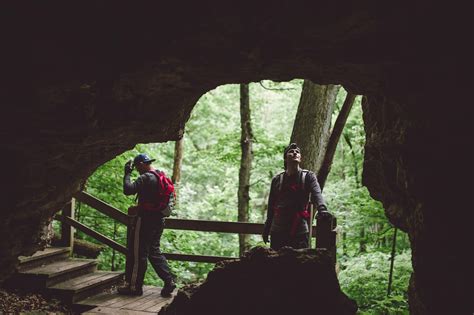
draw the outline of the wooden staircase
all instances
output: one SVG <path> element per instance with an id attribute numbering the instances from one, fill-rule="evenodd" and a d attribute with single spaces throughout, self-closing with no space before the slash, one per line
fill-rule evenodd
<path id="1" fill-rule="evenodd" d="M 122 280 L 123 276 L 123 272 L 113 272 L 97 271 L 97 260 L 88 259 L 70 258 L 70 248 L 66 247 L 49 247 L 42 251 L 38 251 L 34 255 L 26 257 L 23 256 L 19 257 L 20 263 L 17 273 L 5 282 L 5 287 L 22 289 L 39 292 L 47 296 L 56 298 L 67 304 L 72 304 L 101 292 Z"/>
<path id="2" fill-rule="evenodd" d="M 9 286 L 15 288 L 24 288 L 41 292 L 54 296 L 78 309 L 80 313 L 85 312 L 92 314 L 139 314 L 148 315 L 157 312 L 166 304 L 172 301 L 177 292 L 175 291 L 172 297 L 166 298 L 161 297 L 160 292 L 161 288 L 155 287 L 144 287 L 144 296 L 123 296 L 112 290 L 104 290 L 123 279 L 123 274 L 119 272 L 105 272 L 97 271 L 97 261 L 91 260 L 69 258 L 74 242 L 74 229 L 78 230 L 124 255 L 128 253 L 129 245 L 134 243 L 132 230 L 134 218 L 85 192 L 78 192 L 71 201 L 63 207 L 62 214 L 53 217 L 61 222 L 60 244 L 67 247 L 52 247 L 36 253 L 29 257 L 20 257 L 21 262 L 18 273 L 8 281 Z M 127 227 L 127 245 L 125 246 L 74 219 L 75 199 Z M 168 229 L 189 230 L 208 232 L 251 234 L 261 235 L 264 225 L 259 223 L 225 222 L 198 220 L 190 220 L 167 218 L 166 225 Z M 337 220 L 333 217 L 329 219 L 319 220 L 317 226 L 311 226 L 311 238 L 317 236 L 316 248 L 325 248 L 329 250 L 335 262 Z M 228 257 L 175 253 L 165 253 L 166 258 L 171 260 L 216 263 L 223 260 L 236 259 L 238 257 Z"/>

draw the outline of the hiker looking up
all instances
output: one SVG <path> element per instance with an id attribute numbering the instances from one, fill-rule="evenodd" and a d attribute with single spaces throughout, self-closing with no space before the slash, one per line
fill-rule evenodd
<path id="1" fill-rule="evenodd" d="M 163 201 L 160 192 L 162 188 L 160 180 L 163 180 L 164 173 L 154 169 L 151 163 L 156 159 L 151 159 L 145 154 L 138 154 L 133 161 L 128 161 L 125 165 L 124 169 L 125 173 L 123 183 L 124 194 L 129 195 L 138 194 L 138 205 L 129 208 L 129 215 L 135 216 L 132 231 L 133 235 L 126 266 L 126 278 L 127 284 L 123 287 L 119 288 L 118 293 L 126 295 L 142 295 L 144 277 L 147 267 L 147 259 L 148 259 L 159 277 L 164 281 L 164 285 L 161 291 L 161 295 L 168 298 L 176 287 L 172 273 L 165 257 L 160 250 L 160 240 L 163 232 L 165 219 L 162 210 Z M 134 167 L 137 169 L 140 175 L 136 180 L 132 182 L 130 177 Z"/>
<path id="2" fill-rule="evenodd" d="M 268 202 L 267 217 L 264 227 L 264 231 L 262 236 L 265 243 L 268 243 L 270 235 L 270 248 L 277 250 L 284 246 L 289 246 L 296 249 L 309 247 L 309 229 L 311 222 L 309 210 L 309 196 L 311 196 L 311 201 L 315 206 L 318 211 L 318 216 L 329 216 L 329 213 L 322 197 L 321 190 L 315 174 L 310 171 L 301 169 L 299 165 L 301 161 L 301 152 L 299 147 L 294 142 L 284 149 L 284 165 L 285 171 L 275 176 L 272 180 Z"/>

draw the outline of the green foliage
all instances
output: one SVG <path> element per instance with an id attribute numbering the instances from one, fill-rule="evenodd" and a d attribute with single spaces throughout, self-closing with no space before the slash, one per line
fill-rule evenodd
<path id="1" fill-rule="evenodd" d="M 412 270 L 411 263 L 411 253 L 407 250 L 395 256 L 394 273 L 391 293 L 391 297 L 387 297 L 388 278 L 390 262 L 390 255 L 380 252 L 374 252 L 361 255 L 340 261 L 341 269 L 339 276 L 340 285 L 349 296 L 357 300 L 359 307 L 362 312 L 366 312 L 378 314 L 397 314 L 406 312 L 407 308 L 407 287 Z"/>
<path id="2" fill-rule="evenodd" d="M 401 232 L 398 237 L 393 292 L 392 297 L 386 298 L 389 256 L 393 230 L 386 218 L 381 203 L 372 199 L 361 181 L 365 136 L 362 120 L 362 111 L 358 97 L 350 115 L 337 148 L 332 168 L 323 194 L 330 210 L 337 216 L 339 229 L 338 259 L 341 270 L 339 275 L 342 289 L 351 297 L 357 300 L 363 312 L 380 313 L 384 312 L 395 313 L 407 311 L 406 291 L 411 270 L 408 237 Z M 178 200 L 176 215 L 181 218 L 227 221 L 237 221 L 237 193 L 240 156 L 240 130 L 239 85 L 233 84 L 218 87 L 202 96 L 196 105 L 186 126 L 181 182 L 178 187 Z M 251 175 L 250 200 L 251 222 L 264 222 L 270 179 L 283 169 L 282 153 L 290 138 L 303 81 L 294 80 L 290 82 L 263 81 L 263 85 L 250 83 L 250 100 L 254 141 L 253 145 L 254 161 Z M 86 187 L 87 191 L 123 211 L 134 204 L 134 198 L 122 194 L 123 164 L 140 152 L 145 152 L 157 159 L 154 166 L 171 175 L 173 164 L 174 142 L 155 144 L 138 144 L 133 150 L 125 152 L 98 168 L 89 179 Z M 238 236 L 231 234 L 169 230 L 165 229 L 162 239 L 163 252 L 233 256 L 238 256 Z M 77 213 L 80 221 L 120 243 L 125 244 L 126 228 L 84 205 L 78 204 Z M 212 264 L 170 261 L 171 266 L 181 284 L 204 279 L 207 273 L 213 268 Z M 100 256 L 100 269 L 124 270 L 125 262 L 123 256 L 107 248 Z M 148 284 L 162 284 L 150 265 L 144 281 Z M 346 93 L 342 88 L 337 98 L 337 108 L 341 108 Z M 259 236 L 251 236 L 251 245 L 263 245 Z M 91 239 L 79 233 L 79 237 Z M 337 117 L 337 109 L 332 120 Z"/>

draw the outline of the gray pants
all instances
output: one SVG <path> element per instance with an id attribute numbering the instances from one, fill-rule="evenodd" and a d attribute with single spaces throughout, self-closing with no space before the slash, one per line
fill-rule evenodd
<path id="1" fill-rule="evenodd" d="M 145 274 L 147 267 L 147 260 L 149 260 L 157 274 L 166 284 L 172 281 L 174 277 L 170 270 L 169 266 L 165 257 L 160 250 L 160 242 L 164 227 L 164 220 L 161 215 L 154 213 L 146 213 L 138 216 L 134 219 L 133 226 L 131 230 L 132 234 L 130 238 L 131 242 L 129 245 L 129 255 L 127 256 L 126 273 L 126 281 L 129 283 L 132 290 L 137 290 L 142 288 Z"/>

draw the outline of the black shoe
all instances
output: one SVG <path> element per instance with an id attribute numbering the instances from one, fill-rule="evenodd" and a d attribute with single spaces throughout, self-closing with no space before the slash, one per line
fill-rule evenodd
<path id="1" fill-rule="evenodd" d="M 118 293 L 122 295 L 137 296 L 141 296 L 143 295 L 143 291 L 141 288 L 136 290 L 131 290 L 130 286 L 123 286 L 125 287 L 120 287 L 117 289 Z"/>
<path id="2" fill-rule="evenodd" d="M 175 285 L 174 281 L 169 281 L 171 282 L 166 283 L 161 291 L 161 296 L 164 297 L 171 297 L 171 293 L 176 289 L 176 283 Z"/>

